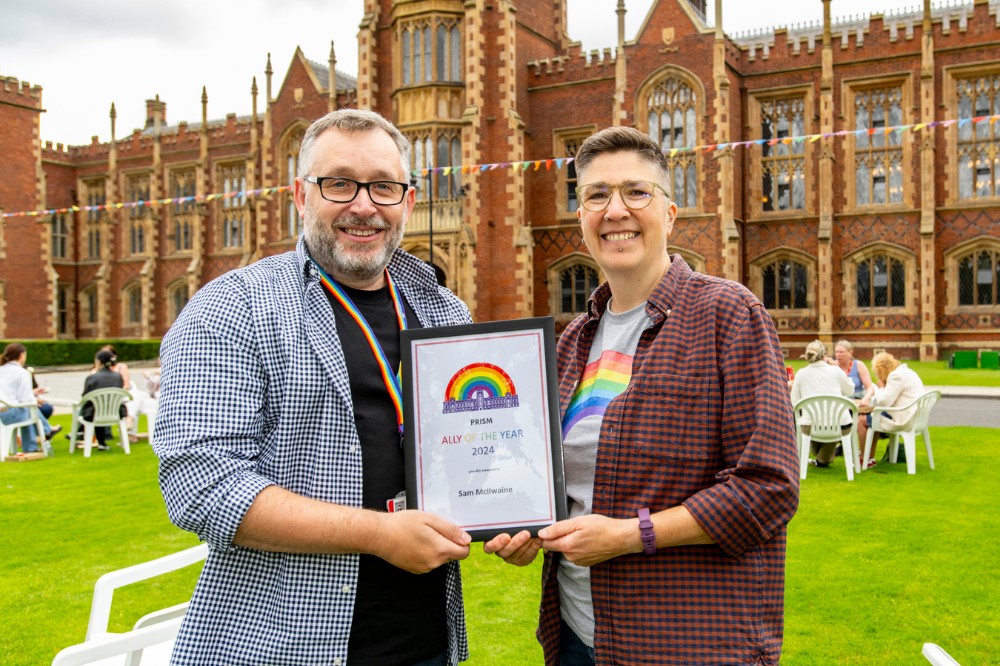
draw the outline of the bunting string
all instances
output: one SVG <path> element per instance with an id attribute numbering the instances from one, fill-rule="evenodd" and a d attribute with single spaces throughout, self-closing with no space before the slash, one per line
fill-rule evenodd
<path id="1" fill-rule="evenodd" d="M 992 124 L 1000 120 L 1000 114 L 893 126 L 881 128 L 850 130 L 767 139 L 758 139 L 664 149 L 664 154 L 670 157 L 688 153 L 711 152 L 729 149 L 750 148 L 757 146 L 774 146 L 780 144 L 812 143 L 822 139 L 899 134 L 906 132 L 922 132 L 956 125 L 960 128 L 981 123 Z M 100 205 L 76 206 L 53 209 L 0 213 L 0 219 L 18 217 L 35 217 L 72 212 L 83 212 L 113 210 L 183 204 L 193 202 L 210 202 L 218 199 L 235 198 L 264 198 L 293 190 L 291 185 L 264 188 L 142 201 L 109 203 Z M 425 178 L 432 174 L 450 175 L 454 174 L 471 175 L 502 169 L 521 171 L 559 170 L 573 162 L 574 157 L 550 158 L 523 161 L 430 167 L 413 170 L 410 176 Z"/>

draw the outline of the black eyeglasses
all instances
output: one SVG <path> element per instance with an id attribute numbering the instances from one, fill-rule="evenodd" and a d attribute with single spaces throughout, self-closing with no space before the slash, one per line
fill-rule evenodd
<path id="1" fill-rule="evenodd" d="M 322 198 L 333 203 L 350 203 L 355 199 L 362 188 L 366 189 L 372 202 L 379 205 L 396 205 L 402 202 L 409 184 L 400 182 L 388 181 L 381 181 L 363 182 L 341 177 L 326 177 L 304 176 L 303 180 L 317 185 Z"/>

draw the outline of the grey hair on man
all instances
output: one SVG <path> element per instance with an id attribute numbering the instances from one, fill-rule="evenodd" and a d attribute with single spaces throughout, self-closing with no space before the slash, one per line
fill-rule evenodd
<path id="1" fill-rule="evenodd" d="M 301 142 L 298 159 L 298 177 L 308 176 L 312 167 L 313 151 L 317 138 L 327 130 L 333 128 L 350 133 L 381 129 L 391 137 L 399 150 L 401 169 L 408 180 L 410 170 L 410 141 L 388 120 L 376 112 L 366 109 L 340 109 L 329 113 L 315 121 L 306 131 Z"/>

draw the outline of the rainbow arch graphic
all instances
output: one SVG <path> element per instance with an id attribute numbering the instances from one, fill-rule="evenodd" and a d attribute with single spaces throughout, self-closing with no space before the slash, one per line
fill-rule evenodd
<path id="1" fill-rule="evenodd" d="M 445 392 L 444 409 L 445 413 L 514 407 L 518 406 L 518 398 L 516 389 L 510 377 L 501 367 L 488 363 L 473 363 L 464 367 L 454 374 L 449 382 Z"/>

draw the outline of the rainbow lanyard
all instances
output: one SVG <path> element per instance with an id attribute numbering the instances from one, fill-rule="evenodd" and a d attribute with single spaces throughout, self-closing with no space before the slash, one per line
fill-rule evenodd
<path id="1" fill-rule="evenodd" d="M 382 379 L 394 407 L 400 436 L 403 434 L 403 412 L 400 382 L 398 375 L 399 371 L 393 372 L 389 362 L 371 327 L 364 316 L 339 284 L 332 279 L 316 264 L 323 285 L 358 325 L 367 341 L 379 367 Z M 386 269 L 385 274 L 400 330 L 406 330 L 406 317 L 401 297 L 395 284 Z"/>

